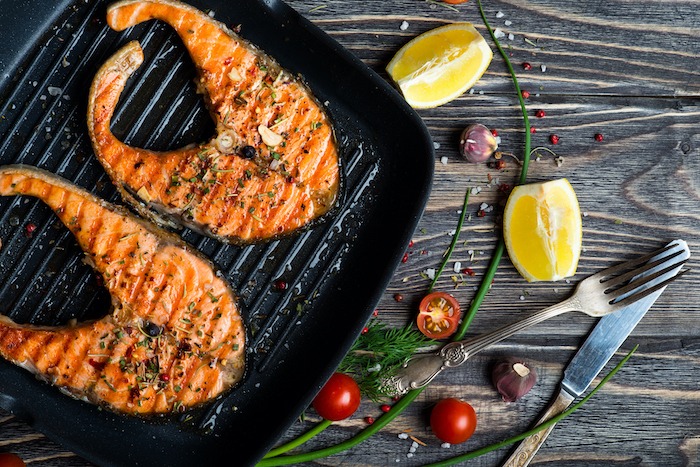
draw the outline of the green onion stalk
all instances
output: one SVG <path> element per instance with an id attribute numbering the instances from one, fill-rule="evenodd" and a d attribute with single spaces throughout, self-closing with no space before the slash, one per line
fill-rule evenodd
<path id="1" fill-rule="evenodd" d="M 334 446 L 310 452 L 285 456 L 280 455 L 303 444 L 330 426 L 331 422 L 324 420 L 307 432 L 295 439 L 270 451 L 256 466 L 261 467 L 271 467 L 306 462 L 340 453 L 359 444 L 380 430 L 395 418 L 422 392 L 423 387 L 409 392 L 396 403 L 389 412 L 382 415 L 371 425 L 361 431 L 351 438 Z M 483 21 L 500 54 L 503 58 L 510 73 L 518 98 L 524 122 L 525 134 L 525 144 L 520 176 L 518 184 L 522 184 L 526 181 L 531 151 L 531 139 L 530 126 L 526 107 L 514 69 L 506 53 L 500 44 L 488 22 L 482 7 L 481 0 L 478 0 L 478 8 Z M 488 268 L 477 292 L 462 322 L 453 339 L 458 340 L 463 337 L 486 296 L 488 292 L 505 249 L 503 239 L 500 238 L 495 250 Z M 451 254 L 458 240 L 461 229 L 464 222 L 469 196 L 469 190 L 467 190 L 462 211 L 456 231 L 451 244 L 428 290 L 432 290 L 445 266 L 449 262 Z"/>

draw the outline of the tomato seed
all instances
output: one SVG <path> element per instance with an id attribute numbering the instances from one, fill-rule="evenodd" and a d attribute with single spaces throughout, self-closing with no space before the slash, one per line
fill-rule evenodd
<path id="1" fill-rule="evenodd" d="M 559 143 L 559 139 L 560 139 L 558 135 L 555 134 L 551 134 L 549 138 L 551 143 L 555 145 Z"/>
<path id="2" fill-rule="evenodd" d="M 532 68 L 531 64 L 527 62 L 524 62 L 522 65 L 523 69 L 527 71 L 531 70 Z"/>
<path id="3" fill-rule="evenodd" d="M 539 110 L 536 111 L 535 116 L 538 118 L 542 118 L 546 116 L 546 114 L 544 110 L 539 109 Z"/>
<path id="4" fill-rule="evenodd" d="M 603 134 L 599 133 L 598 133 L 594 135 L 594 137 L 595 141 L 600 142 L 602 142 L 604 138 Z"/>

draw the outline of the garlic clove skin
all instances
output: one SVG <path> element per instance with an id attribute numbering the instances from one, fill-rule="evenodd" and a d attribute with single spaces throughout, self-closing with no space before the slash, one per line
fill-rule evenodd
<path id="1" fill-rule="evenodd" d="M 537 378 L 535 369 L 521 359 L 509 358 L 499 362 L 493 367 L 492 374 L 492 381 L 497 390 L 501 395 L 505 402 L 513 402 L 519 399 L 529 392 L 536 382 Z"/>
<path id="2" fill-rule="evenodd" d="M 475 163 L 484 162 L 489 159 L 494 152 L 498 149 L 498 144 L 496 139 L 491 132 L 486 126 L 479 124 L 471 124 L 464 129 L 461 135 L 459 148 L 461 156 L 468 161 Z"/>

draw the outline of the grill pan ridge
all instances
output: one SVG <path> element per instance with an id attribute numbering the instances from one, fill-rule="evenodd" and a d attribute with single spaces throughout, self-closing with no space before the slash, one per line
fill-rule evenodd
<path id="1" fill-rule="evenodd" d="M 334 121 L 340 148 L 343 188 L 338 207 L 318 223 L 291 236 L 248 246 L 227 245 L 185 229 L 180 233 L 184 239 L 211 259 L 237 292 L 249 336 L 248 371 L 239 386 L 210 404 L 180 415 L 151 419 L 118 415 L 68 397 L 20 369 L 0 359 L 0 406 L 21 416 L 67 448 L 100 465 L 212 465 L 235 460 L 236 465 L 254 464 L 304 409 L 364 326 L 401 258 L 426 203 L 430 189 L 434 157 L 432 143 L 420 119 L 382 79 L 281 1 L 241 0 L 232 4 L 222 1 L 192 2 L 197 8 L 213 10 L 220 21 L 230 25 L 241 24 L 241 35 L 280 61 L 281 65 L 303 76 Z M 84 122 L 88 87 L 98 67 L 123 44 L 136 38 L 144 48 L 145 62 L 128 81 L 111 125 L 117 137 L 134 146 L 164 151 L 210 138 L 213 125 L 192 82 L 196 70 L 179 38 L 163 23 L 150 22 L 117 34 L 105 24 L 105 1 L 0 0 L 0 20 L 6 39 L 27 26 L 12 16 L 26 7 L 43 13 L 32 16 L 29 49 L 0 52 L 0 107 L 0 164 L 23 163 L 47 169 L 118 205 L 122 201 L 92 151 Z M 29 197 L 0 197 L 0 312 L 21 323 L 54 325 L 99 318 L 109 312 L 109 297 L 87 265 L 72 235 L 42 202 Z M 289 287 L 275 287 L 279 279 Z"/>

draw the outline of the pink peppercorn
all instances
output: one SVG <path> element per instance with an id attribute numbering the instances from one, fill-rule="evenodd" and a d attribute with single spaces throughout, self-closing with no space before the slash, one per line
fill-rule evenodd
<path id="1" fill-rule="evenodd" d="M 600 142 L 602 142 L 604 138 L 604 136 L 600 133 L 598 133 L 594 135 L 594 137 L 595 141 Z"/>
<path id="2" fill-rule="evenodd" d="M 540 109 L 535 112 L 535 116 L 538 118 L 542 118 L 546 116 L 546 114 L 544 110 L 543 110 Z"/>
<path id="3" fill-rule="evenodd" d="M 391 406 L 388 405 L 388 404 L 384 404 L 380 406 L 380 409 L 385 413 L 389 412 L 391 410 Z"/>
<path id="4" fill-rule="evenodd" d="M 408 253 L 405 253 L 402 259 L 402 263 L 406 263 L 408 261 L 409 257 Z"/>
<path id="5" fill-rule="evenodd" d="M 521 92 L 522 97 L 525 99 L 529 98 L 530 96 L 530 95 L 529 91 L 523 90 Z"/>
<path id="6" fill-rule="evenodd" d="M 524 62 L 522 65 L 523 69 L 527 71 L 531 70 L 532 68 L 531 64 L 527 62 Z"/>
<path id="7" fill-rule="evenodd" d="M 551 134 L 549 138 L 551 143 L 555 145 L 559 143 L 559 137 L 555 134 Z"/>

